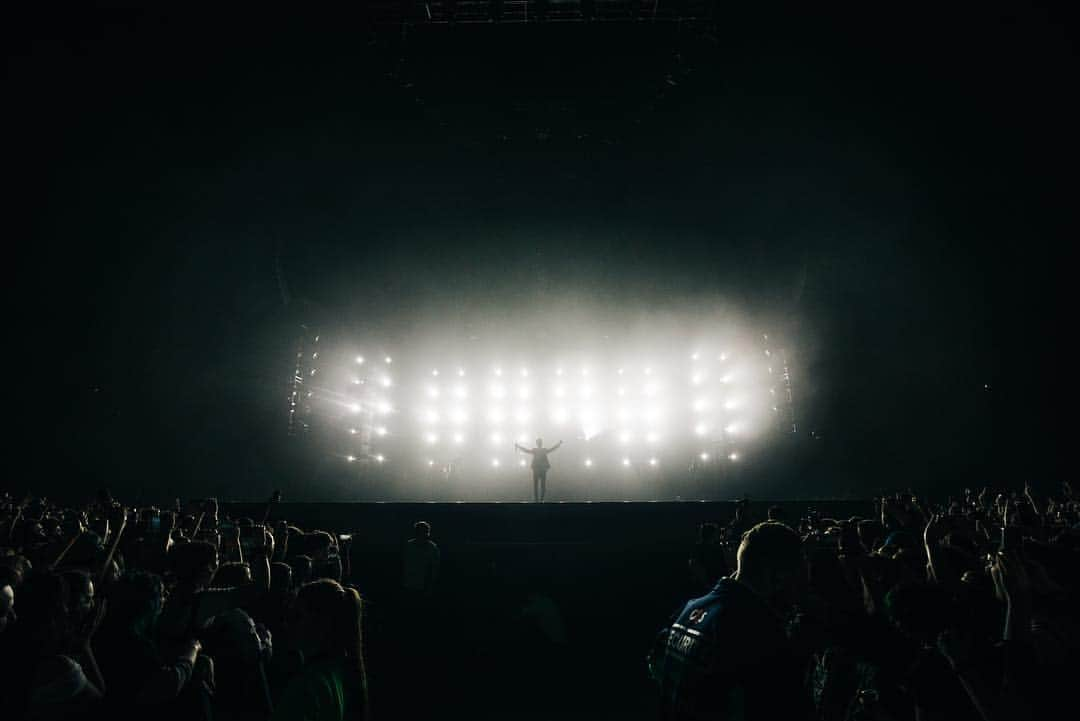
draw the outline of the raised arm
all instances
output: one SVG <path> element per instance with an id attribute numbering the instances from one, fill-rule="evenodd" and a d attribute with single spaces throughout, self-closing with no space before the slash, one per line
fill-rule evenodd
<path id="1" fill-rule="evenodd" d="M 563 443 L 562 439 L 559 442 L 547 450 L 548 453 L 553 452 L 559 449 Z"/>
<path id="2" fill-rule="evenodd" d="M 533 450 L 522 446 L 517 443 L 514 444 L 515 448 L 516 449 L 524 453 L 533 454 Z"/>

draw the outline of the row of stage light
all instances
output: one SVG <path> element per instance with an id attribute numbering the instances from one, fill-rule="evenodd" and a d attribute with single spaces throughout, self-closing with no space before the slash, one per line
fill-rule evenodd
<path id="1" fill-rule="evenodd" d="M 594 453 L 575 459 L 584 467 L 660 468 L 662 461 L 655 451 L 672 436 L 667 431 L 680 425 L 668 421 L 673 386 L 661 368 L 647 364 L 621 365 L 606 374 L 587 364 L 571 368 L 559 364 L 540 372 L 526 367 L 509 368 L 493 363 L 477 374 L 463 367 L 437 368 L 410 374 L 417 380 L 407 415 L 393 400 L 399 388 L 392 372 L 394 361 L 390 355 L 375 360 L 356 355 L 350 382 L 354 390 L 341 396 L 346 412 L 358 416 L 349 434 L 363 437 L 369 449 L 412 432 L 429 467 L 444 467 L 449 453 L 460 457 L 466 448 L 474 464 L 479 462 L 476 439 L 495 450 L 514 441 L 527 446 L 537 434 L 537 416 L 546 413 L 544 426 L 557 436 L 564 432 L 588 444 L 599 439 L 625 448 L 640 441 L 651 453 L 644 457 L 615 454 L 601 463 Z M 750 389 L 741 385 L 740 370 L 733 368 L 728 352 L 714 354 L 692 353 L 684 384 L 690 395 L 680 405 L 688 417 L 682 430 L 705 449 L 680 456 L 694 463 L 709 463 L 722 458 L 737 462 L 741 454 L 731 444 L 753 432 L 744 419 L 732 417 L 746 405 L 761 404 Z M 776 390 L 769 349 L 757 359 L 768 365 L 768 393 L 765 400 L 776 414 Z M 388 460 L 384 452 L 345 455 L 350 462 L 362 459 L 383 463 Z M 514 465 L 494 454 L 485 463 L 493 469 Z M 485 412 L 477 415 L 469 402 L 484 398 Z M 401 432 L 392 433 L 389 424 L 405 415 L 406 420 L 395 423 Z M 504 405 L 516 403 L 511 413 Z M 597 385 L 597 378 L 611 381 Z"/>

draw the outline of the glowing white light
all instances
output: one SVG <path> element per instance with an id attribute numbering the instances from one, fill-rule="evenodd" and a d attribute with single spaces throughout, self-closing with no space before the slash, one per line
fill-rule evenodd
<path id="1" fill-rule="evenodd" d="M 651 367 L 646 367 L 644 370 L 645 375 L 651 375 L 653 371 Z"/>
<path id="2" fill-rule="evenodd" d="M 725 428 L 725 432 L 729 434 L 734 434 L 737 430 L 737 426 L 734 424 L 728 424 Z"/>
<path id="3" fill-rule="evenodd" d="M 380 426 L 376 428 L 376 434 L 379 436 L 383 436 L 387 435 L 388 431 L 386 427 L 382 426 Z"/>
<path id="4" fill-rule="evenodd" d="M 738 453 L 733 452 L 728 455 L 729 460 L 733 461 L 737 461 L 739 457 Z"/>
<path id="5" fill-rule="evenodd" d="M 432 376 L 436 377 L 440 374 L 439 373 L 438 369 L 433 369 L 431 373 L 433 375 Z"/>
<path id="6" fill-rule="evenodd" d="M 383 387 L 390 387 L 392 384 L 392 379 L 388 376 L 382 377 L 380 382 Z"/>
<path id="7" fill-rule="evenodd" d="M 695 433 L 700 436 L 705 435 L 708 431 L 708 426 L 703 423 L 698 423 L 694 429 Z"/>
<path id="8" fill-rule="evenodd" d="M 721 382 L 725 384 L 727 384 L 731 382 L 732 378 L 731 374 L 725 374 L 725 375 L 721 377 Z"/>
<path id="9" fill-rule="evenodd" d="M 429 444 L 434 444 L 438 442 L 438 435 L 434 433 L 426 433 L 425 436 L 425 441 Z"/>
<path id="10" fill-rule="evenodd" d="M 528 434 L 524 433 L 520 433 L 517 438 L 517 442 L 521 444 L 525 444 L 529 442 Z"/>
<path id="11" fill-rule="evenodd" d="M 566 410 L 562 408 L 558 408 L 553 412 L 552 417 L 553 421 L 557 424 L 563 424 L 567 422 L 568 418 L 568 414 Z"/>
<path id="12" fill-rule="evenodd" d="M 587 467 L 592 467 L 593 463 L 592 459 L 588 458 L 587 457 L 584 461 L 584 465 Z"/>
<path id="13" fill-rule="evenodd" d="M 384 360 L 386 364 L 392 364 L 392 359 L 390 356 L 386 356 Z"/>
<path id="14" fill-rule="evenodd" d="M 556 369 L 555 375 L 558 376 L 562 376 L 564 372 L 564 371 L 561 367 Z"/>
<path id="15" fill-rule="evenodd" d="M 464 435 L 459 432 L 453 435 L 453 440 L 454 444 L 459 445 L 464 442 Z"/>
<path id="16" fill-rule="evenodd" d="M 644 386 L 643 390 L 646 395 L 651 397 L 655 395 L 657 391 L 657 386 L 653 383 L 649 383 Z"/>
<path id="17" fill-rule="evenodd" d="M 459 368 L 457 372 L 458 376 L 460 377 L 464 377 L 465 375 L 465 371 L 463 368 Z"/>
<path id="18" fill-rule="evenodd" d="M 498 367 L 495 367 L 493 371 L 495 376 L 501 376 L 502 374 L 502 369 Z"/>
<path id="19" fill-rule="evenodd" d="M 489 420 L 494 423 L 501 423 L 505 419 L 505 415 L 501 409 L 497 408 L 493 408 L 489 411 L 488 416 Z"/>
<path id="20" fill-rule="evenodd" d="M 565 395 L 565 388 L 561 386 L 557 386 L 555 390 L 555 395 L 558 397 L 564 397 Z"/>
<path id="21" fill-rule="evenodd" d="M 350 427 L 349 432 L 352 435 L 356 435 L 357 433 L 357 429 L 355 428 L 351 428 Z"/>
<path id="22" fill-rule="evenodd" d="M 590 398 L 593 393 L 593 389 L 591 385 L 586 384 L 582 384 L 579 388 L 579 395 L 583 398 Z"/>
<path id="23" fill-rule="evenodd" d="M 464 399 L 467 395 L 467 388 L 463 385 L 458 385 L 454 387 L 453 393 L 457 398 Z"/>
<path id="24" fill-rule="evenodd" d="M 659 438 L 658 433 L 654 432 L 649 432 L 646 437 L 647 443 L 654 443 L 658 442 Z"/>
<path id="25" fill-rule="evenodd" d="M 385 459 L 385 458 L 382 454 L 378 454 L 375 456 L 375 460 L 379 463 L 383 463 Z"/>
<path id="26" fill-rule="evenodd" d="M 622 464 L 625 468 L 626 467 L 630 466 L 630 459 L 624 457 L 622 460 Z"/>
<path id="27" fill-rule="evenodd" d="M 515 413 L 515 419 L 520 423 L 524 423 L 528 421 L 530 417 L 530 414 L 528 410 L 523 408 L 519 408 Z"/>
<path id="28" fill-rule="evenodd" d="M 347 457 L 346 455 L 346 460 L 351 463 L 355 461 L 356 457 L 352 455 L 348 455 Z"/>
<path id="29" fill-rule="evenodd" d="M 624 397 L 626 393 L 626 391 L 625 387 L 620 386 L 617 390 L 617 395 L 620 397 Z"/>
<path id="30" fill-rule="evenodd" d="M 434 460 L 430 460 L 430 458 L 427 463 L 429 467 L 432 466 L 434 466 Z"/>
<path id="31" fill-rule="evenodd" d="M 725 352 L 719 355 L 719 360 L 723 362 L 727 360 L 728 354 Z"/>
<path id="32" fill-rule="evenodd" d="M 352 384 L 355 385 L 359 385 L 361 384 L 361 380 L 357 378 L 355 378 L 352 380 Z"/>
<path id="33" fill-rule="evenodd" d="M 532 390 L 528 387 L 523 386 L 519 388 L 518 393 L 519 398 L 524 399 L 528 399 Z"/>
<path id="34" fill-rule="evenodd" d="M 361 409 L 360 405 L 355 403 L 349 405 L 349 410 L 353 413 L 358 413 Z"/>
<path id="35" fill-rule="evenodd" d="M 630 442 L 631 438 L 631 434 L 626 431 L 622 431 L 619 435 L 619 442 L 624 445 L 626 445 Z"/>
<path id="36" fill-rule="evenodd" d="M 620 375 L 620 376 L 624 374 L 624 368 L 621 368 L 621 367 L 617 369 L 617 374 Z"/>
<path id="37" fill-rule="evenodd" d="M 703 381 L 704 378 L 702 374 L 698 373 L 692 376 L 691 380 L 692 384 L 696 385 L 700 385 Z"/>
<path id="38" fill-rule="evenodd" d="M 434 386 L 429 386 L 427 390 L 428 396 L 432 398 L 438 398 L 440 394 L 438 387 Z"/>
<path id="39" fill-rule="evenodd" d="M 501 398 L 505 396 L 505 388 L 500 384 L 493 384 L 490 389 L 491 395 L 496 398 Z"/>
<path id="40" fill-rule="evenodd" d="M 433 424 L 437 424 L 440 419 L 439 415 L 436 411 L 432 410 L 425 413 L 425 419 L 428 423 Z"/>
<path id="41" fill-rule="evenodd" d="M 704 452 L 699 455 L 700 460 L 704 461 L 708 461 L 709 459 L 709 454 Z"/>
<path id="42" fill-rule="evenodd" d="M 699 353 L 696 352 L 691 355 L 691 359 L 695 361 L 699 359 Z"/>
<path id="43" fill-rule="evenodd" d="M 466 411 L 463 409 L 458 408 L 453 411 L 451 415 L 452 420 L 455 424 L 460 425 L 466 422 L 468 417 Z"/>
<path id="44" fill-rule="evenodd" d="M 624 408 L 620 407 L 616 413 L 616 419 L 621 422 L 626 422 L 629 417 L 629 412 Z"/>
<path id="45" fill-rule="evenodd" d="M 499 459 L 495 458 L 496 459 L 492 459 L 491 465 L 494 467 L 499 467 L 500 463 Z"/>
<path id="46" fill-rule="evenodd" d="M 526 462 L 525 459 L 520 459 L 518 464 L 520 467 L 524 467 L 526 466 Z"/>
<path id="47" fill-rule="evenodd" d="M 737 404 L 734 400 L 729 400 L 725 402 L 724 407 L 725 409 L 730 410 L 737 408 Z"/>
<path id="48" fill-rule="evenodd" d="M 310 373 L 311 376 L 315 376 L 317 371 L 316 369 L 312 369 Z"/>
<path id="49" fill-rule="evenodd" d="M 708 405 L 706 399 L 696 399 L 692 405 L 693 411 L 700 412 L 706 409 Z"/>
<path id="50" fill-rule="evenodd" d="M 503 437 L 501 433 L 496 432 L 491 435 L 490 440 L 492 445 L 500 445 L 503 441 Z"/>
<path id="51" fill-rule="evenodd" d="M 365 360 L 363 356 L 357 356 L 355 360 L 357 364 L 362 364 L 366 361 Z"/>
<path id="52" fill-rule="evenodd" d="M 528 377 L 529 373 L 528 369 L 523 367 L 520 371 L 520 375 L 523 377 Z"/>
<path id="53" fill-rule="evenodd" d="M 649 465 L 651 466 L 655 466 L 659 463 L 658 462 L 657 458 L 653 457 L 649 459 Z"/>
<path id="54" fill-rule="evenodd" d="M 590 371 L 588 367 L 582 367 L 581 371 L 581 375 L 584 376 L 588 376 Z"/>
<path id="55" fill-rule="evenodd" d="M 390 403 L 386 401 L 379 401 L 376 407 L 378 412 L 382 414 L 387 414 L 392 411 L 392 407 Z"/>

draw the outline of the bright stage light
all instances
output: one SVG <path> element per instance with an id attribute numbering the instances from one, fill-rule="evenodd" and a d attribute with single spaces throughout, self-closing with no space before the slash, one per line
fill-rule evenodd
<path id="1" fill-rule="evenodd" d="M 655 466 L 659 463 L 658 462 L 657 458 L 653 457 L 649 459 L 649 465 L 651 466 Z"/>
<path id="2" fill-rule="evenodd" d="M 388 432 L 387 428 L 383 426 L 380 426 L 376 428 L 376 434 L 379 436 L 386 436 Z"/>
<path id="3" fill-rule="evenodd" d="M 693 402 L 692 407 L 695 412 L 700 412 L 706 409 L 708 405 L 706 399 L 697 399 Z"/>
<path id="4" fill-rule="evenodd" d="M 433 424 L 437 424 L 440 419 L 439 415 L 436 411 L 432 410 L 425 413 L 425 419 L 427 423 Z"/>
<path id="5" fill-rule="evenodd" d="M 357 429 L 355 428 L 351 428 L 350 427 L 349 432 L 352 435 L 356 435 L 357 433 Z"/>
<path id="6" fill-rule="evenodd" d="M 427 393 L 430 398 L 438 398 L 440 394 L 438 387 L 434 386 L 428 386 Z"/>
<path id="7" fill-rule="evenodd" d="M 703 423 L 698 423 L 694 428 L 694 433 L 700 436 L 705 435 L 708 431 L 708 426 Z"/>
<path id="8" fill-rule="evenodd" d="M 737 407 L 737 403 L 733 400 L 729 400 L 724 403 L 724 408 L 727 410 L 732 410 Z"/>
<path id="9" fill-rule="evenodd" d="M 646 437 L 647 443 L 654 443 L 658 442 L 659 438 L 658 433 L 654 432 L 649 432 Z"/>
<path id="10" fill-rule="evenodd" d="M 499 459 L 495 458 L 496 459 L 492 459 L 491 465 L 494 467 L 499 467 L 500 463 Z"/>
<path id="11" fill-rule="evenodd" d="M 555 395 L 560 398 L 565 396 L 565 388 L 561 386 L 557 386 L 555 390 Z"/>
<path id="12" fill-rule="evenodd" d="M 727 360 L 728 356 L 729 355 L 725 352 L 719 355 L 719 360 L 722 362 Z"/>
<path id="13" fill-rule="evenodd" d="M 557 376 L 562 376 L 564 372 L 564 371 L 561 367 L 556 369 L 555 374 Z"/>
<path id="14" fill-rule="evenodd" d="M 455 445 L 461 445 L 464 441 L 464 435 L 461 433 L 455 433 L 453 437 L 453 441 Z"/>
<path id="15" fill-rule="evenodd" d="M 693 385 L 699 385 L 703 382 L 704 378 L 703 374 L 697 373 L 692 376 L 691 381 Z"/>
<path id="16" fill-rule="evenodd" d="M 626 467 L 630 466 L 631 463 L 629 458 L 624 457 L 622 460 L 622 464 L 625 468 Z"/>
<path id="17" fill-rule="evenodd" d="M 517 442 L 520 444 L 527 444 L 530 440 L 527 433 L 520 433 L 517 438 Z"/>
<path id="18" fill-rule="evenodd" d="M 503 437 L 501 433 L 496 432 L 491 435 L 490 440 L 492 445 L 500 445 L 503 441 Z"/>
<path id="19" fill-rule="evenodd" d="M 520 375 L 523 377 L 528 377 L 529 373 L 528 369 L 523 367 L 520 371 Z"/>
<path id="20" fill-rule="evenodd" d="M 501 376 L 502 374 L 502 369 L 499 367 L 495 367 L 493 370 L 494 375 L 497 376 Z"/>
<path id="21" fill-rule="evenodd" d="M 528 421 L 530 417 L 530 414 L 528 410 L 522 408 L 515 411 L 515 420 L 520 423 L 524 423 Z"/>
<path id="22" fill-rule="evenodd" d="M 593 462 L 590 458 L 586 458 L 583 464 L 587 467 L 591 467 L 593 466 Z"/>
<path id="23" fill-rule="evenodd" d="M 588 367 L 582 367 L 581 371 L 580 372 L 583 377 L 589 375 L 590 371 Z"/>
<path id="24" fill-rule="evenodd" d="M 554 411 L 552 415 L 553 422 L 560 425 L 566 423 L 568 419 L 568 414 L 565 409 L 559 408 Z"/>
<path id="25" fill-rule="evenodd" d="M 645 384 L 643 390 L 646 395 L 651 397 L 655 395 L 657 391 L 657 387 L 655 383 Z"/>
<path id="26" fill-rule="evenodd" d="M 732 461 L 737 461 L 739 457 L 738 453 L 733 452 L 728 455 L 728 458 Z"/>
<path id="27" fill-rule="evenodd" d="M 435 461 L 429 459 L 427 463 L 429 467 L 432 466 L 434 466 Z"/>
<path id="28" fill-rule="evenodd" d="M 526 460 L 524 459 L 520 459 L 518 465 L 521 467 L 525 467 L 526 465 Z"/>
<path id="29" fill-rule="evenodd" d="M 593 389 L 591 385 L 587 384 L 582 384 L 579 388 L 579 396 L 587 399 L 592 397 L 593 393 Z"/>
<path id="30" fill-rule="evenodd" d="M 375 456 L 375 460 L 379 463 L 383 463 L 385 459 L 385 458 L 382 454 L 378 454 Z"/>
<path id="31" fill-rule="evenodd" d="M 490 393 L 493 397 L 498 398 L 503 398 L 506 392 L 505 387 L 500 384 L 493 384 L 490 388 Z"/>
<path id="32" fill-rule="evenodd" d="M 737 432 L 737 426 L 734 424 L 729 424 L 724 428 L 725 432 L 729 434 L 733 434 Z"/>
<path id="33" fill-rule="evenodd" d="M 459 408 L 454 410 L 451 415 L 452 421 L 457 425 L 461 425 L 467 421 L 467 414 L 464 410 Z"/>
<path id="34" fill-rule="evenodd" d="M 434 444 L 438 442 L 438 435 L 434 433 L 426 433 L 425 436 L 425 441 L 429 444 Z"/>
<path id="35" fill-rule="evenodd" d="M 629 420 L 629 413 L 626 408 L 620 407 L 616 413 L 616 418 L 620 423 L 624 423 Z"/>
<path id="36" fill-rule="evenodd" d="M 619 442 L 623 445 L 628 445 L 631 439 L 631 434 L 626 431 L 622 431 L 619 435 Z"/>
<path id="37" fill-rule="evenodd" d="M 384 360 L 386 364 L 392 364 L 392 359 L 390 356 L 386 356 Z"/>
<path id="38" fill-rule="evenodd" d="M 704 461 L 708 461 L 710 457 L 708 453 L 702 452 L 699 456 L 700 460 Z"/>
<path id="39" fill-rule="evenodd" d="M 361 380 L 357 378 L 355 378 L 352 380 L 352 384 L 355 385 L 359 385 L 361 384 Z"/>
<path id="40" fill-rule="evenodd" d="M 383 376 L 380 381 L 381 385 L 388 388 L 392 385 L 392 379 L 388 376 Z"/>
<path id="41" fill-rule="evenodd" d="M 617 375 L 621 375 L 620 376 L 624 374 L 625 370 L 625 369 L 621 367 L 617 369 Z"/>
<path id="42" fill-rule="evenodd" d="M 351 463 L 355 461 L 356 457 L 352 455 L 348 455 L 347 457 L 346 455 L 346 460 Z"/>
<path id="43" fill-rule="evenodd" d="M 645 375 L 651 375 L 653 371 L 651 367 L 645 367 L 644 371 Z"/>
<path id="44" fill-rule="evenodd" d="M 721 377 L 721 381 L 723 384 L 727 384 L 731 383 L 732 379 L 732 375 L 730 374 L 726 374 Z"/>
<path id="45" fill-rule="evenodd" d="M 352 413 L 356 413 L 360 412 L 361 408 L 359 404 L 354 403 L 349 405 L 349 409 Z"/>
<path id="46" fill-rule="evenodd" d="M 464 377 L 465 375 L 465 369 L 463 368 L 459 368 L 457 372 L 459 377 Z"/>
<path id="47" fill-rule="evenodd" d="M 357 364 L 362 364 L 366 361 L 365 360 L 363 356 L 357 356 L 355 360 Z"/>
<path id="48" fill-rule="evenodd" d="M 462 385 L 457 385 L 454 389 L 454 395 L 458 398 L 464 399 L 467 395 L 467 389 Z"/>
<path id="49" fill-rule="evenodd" d="M 381 414 L 388 414 L 392 412 L 392 408 L 391 404 L 387 401 L 379 401 L 376 407 L 377 411 Z"/>
<path id="50" fill-rule="evenodd" d="M 529 387 L 524 386 L 519 388 L 518 393 L 518 397 L 524 400 L 529 398 L 531 391 Z"/>
<path id="51" fill-rule="evenodd" d="M 437 377 L 439 376 L 439 372 L 438 369 L 433 369 L 431 374 L 433 375 L 431 376 Z"/>
<path id="52" fill-rule="evenodd" d="M 625 387 L 620 386 L 617 390 L 617 395 L 620 397 L 624 397 L 626 393 L 626 391 Z"/>
<path id="53" fill-rule="evenodd" d="M 505 415 L 501 409 L 497 408 L 491 408 L 488 413 L 488 418 L 490 422 L 495 423 L 501 423 L 505 420 Z"/>
<path id="54" fill-rule="evenodd" d="M 695 361 L 697 361 L 699 358 L 699 353 L 696 352 L 691 355 L 691 359 Z"/>

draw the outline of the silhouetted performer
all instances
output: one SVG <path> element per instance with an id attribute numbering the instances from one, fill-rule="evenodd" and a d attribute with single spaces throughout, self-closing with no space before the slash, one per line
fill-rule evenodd
<path id="1" fill-rule="evenodd" d="M 530 449 L 515 443 L 516 449 L 534 456 L 531 465 L 534 483 L 534 502 L 543 502 L 546 490 L 546 475 L 551 466 L 547 455 L 557 450 L 562 444 L 561 440 L 553 447 L 545 449 L 541 438 L 537 438 L 535 447 Z"/>

